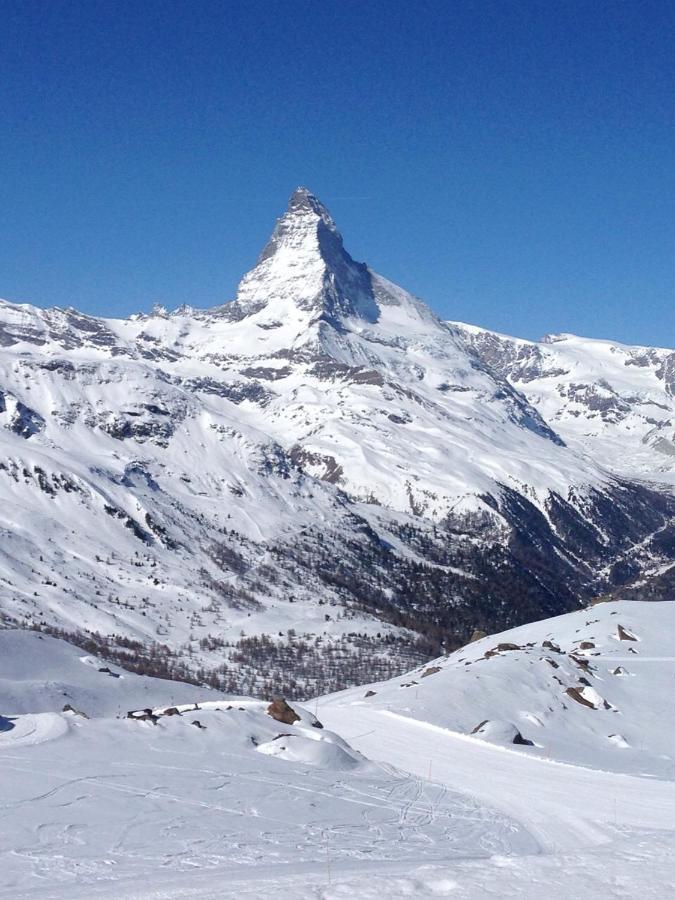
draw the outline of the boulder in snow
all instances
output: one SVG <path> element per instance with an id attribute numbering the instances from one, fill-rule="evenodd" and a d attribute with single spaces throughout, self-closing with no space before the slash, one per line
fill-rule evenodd
<path id="1" fill-rule="evenodd" d="M 494 721 L 484 720 L 472 730 L 471 734 L 478 738 L 502 745 L 507 744 L 512 744 L 530 746 L 534 746 L 534 742 L 528 739 L 524 738 L 518 729 L 513 723 L 495 720 Z"/>
<path id="2" fill-rule="evenodd" d="M 277 721 L 289 725 L 293 724 L 301 718 L 298 714 L 287 702 L 283 697 L 276 697 L 269 705 L 266 710 L 267 714 Z"/>
<path id="3" fill-rule="evenodd" d="M 617 626 L 618 639 L 622 641 L 637 641 L 637 638 L 623 627 L 620 623 Z"/>

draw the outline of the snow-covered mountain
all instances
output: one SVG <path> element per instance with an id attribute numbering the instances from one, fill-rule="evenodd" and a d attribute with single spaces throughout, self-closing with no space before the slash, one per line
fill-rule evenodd
<path id="1" fill-rule="evenodd" d="M 524 395 L 545 421 L 563 437 L 567 445 L 602 462 L 604 466 L 624 478 L 642 480 L 672 488 L 675 483 L 675 350 L 636 346 L 563 334 L 546 336 L 539 342 L 522 340 L 461 323 L 449 323 L 481 360 L 505 377 L 511 385 Z M 675 590 L 675 566 L 656 567 L 649 579 L 639 578 L 618 589 L 617 596 L 671 599 Z M 675 534 L 672 525 L 664 530 L 657 540 L 673 545 Z"/>
<path id="2" fill-rule="evenodd" d="M 254 268 L 242 280 L 235 301 L 210 310 L 157 310 L 125 320 L 97 319 L 74 311 L 2 303 L 0 311 L 0 605 L 7 624 L 39 624 L 75 636 L 148 672 L 162 659 L 162 673 L 211 680 L 214 686 L 256 692 L 270 684 L 295 693 L 392 675 L 449 645 L 464 642 L 475 628 L 496 629 L 576 607 L 584 598 L 672 570 L 675 499 L 665 469 L 656 479 L 645 468 L 646 455 L 632 466 L 599 444 L 584 442 L 503 365 L 466 328 L 444 323 L 420 301 L 350 257 L 326 208 L 302 187 L 295 192 Z M 648 367 L 671 372 L 661 351 L 645 351 L 649 363 L 623 367 L 639 393 Z M 642 448 L 663 467 L 669 459 L 652 437 Z M 589 348 L 588 372 L 603 369 Z M 672 373 L 663 381 L 672 400 Z"/>
<path id="3" fill-rule="evenodd" d="M 675 484 L 675 350 L 633 346 L 565 334 L 545 336 L 539 343 L 517 339 L 460 323 L 450 323 L 484 362 L 503 376 L 528 399 L 542 417 L 564 438 L 565 442 L 598 459 L 608 468 L 629 478 L 640 475 L 649 480 Z"/>

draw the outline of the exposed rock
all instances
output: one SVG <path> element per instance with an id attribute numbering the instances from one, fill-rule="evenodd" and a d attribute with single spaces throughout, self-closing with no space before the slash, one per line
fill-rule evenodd
<path id="1" fill-rule="evenodd" d="M 510 722 L 483 720 L 471 731 L 471 734 L 498 744 L 514 744 L 524 746 L 534 746 L 534 742 L 524 737 L 516 726 Z"/>
<path id="2" fill-rule="evenodd" d="M 365 694 L 364 696 L 365 698 L 369 698 L 376 695 L 378 693 L 377 692 L 372 690 L 368 690 Z"/>
<path id="3" fill-rule="evenodd" d="M 62 712 L 69 712 L 77 716 L 87 719 L 90 717 L 82 711 L 75 708 L 70 704 L 68 703 L 64 705 Z"/>
<path id="4" fill-rule="evenodd" d="M 291 725 L 300 720 L 300 716 L 295 711 L 282 697 L 276 697 L 268 706 L 266 712 L 274 719 L 284 724 Z"/>
<path id="5" fill-rule="evenodd" d="M 620 624 L 617 624 L 618 639 L 622 641 L 637 641 L 637 638 L 629 632 Z"/>
<path id="6" fill-rule="evenodd" d="M 343 477 L 343 469 L 333 456 L 309 451 L 297 444 L 290 449 L 289 457 L 294 464 L 304 472 L 310 469 L 312 474 L 324 481 L 337 485 Z"/>
<path id="7" fill-rule="evenodd" d="M 443 667 L 437 666 L 432 666 L 424 670 L 421 675 L 422 678 L 435 674 L 441 671 Z"/>
<path id="8" fill-rule="evenodd" d="M 569 697 L 573 699 L 578 703 L 582 705 L 592 709 L 596 709 L 595 705 L 587 699 L 584 696 L 578 688 L 574 687 L 568 687 L 565 692 Z"/>
<path id="9" fill-rule="evenodd" d="M 145 708 L 144 710 L 130 711 L 127 714 L 127 718 L 136 721 L 149 721 L 156 725 L 159 719 L 159 716 L 154 714 L 151 708 Z"/>
<path id="10" fill-rule="evenodd" d="M 592 672 L 591 666 L 589 662 L 585 659 L 577 657 L 570 653 L 569 657 L 571 661 L 575 663 L 578 667 L 587 672 Z"/>
<path id="11" fill-rule="evenodd" d="M 491 658 L 499 653 L 523 649 L 522 647 L 516 644 L 508 642 L 503 642 L 485 652 L 484 658 Z"/>
<path id="12" fill-rule="evenodd" d="M 102 667 L 97 670 L 101 673 L 106 674 L 113 678 L 119 678 L 121 677 L 119 673 L 113 671 L 108 667 Z"/>

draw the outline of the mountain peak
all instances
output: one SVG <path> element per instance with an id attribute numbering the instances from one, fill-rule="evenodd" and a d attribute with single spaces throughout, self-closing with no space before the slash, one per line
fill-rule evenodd
<path id="1" fill-rule="evenodd" d="M 342 238 L 327 208 L 306 187 L 298 187 L 291 195 L 285 213 L 277 220 L 273 233 L 259 257 L 256 265 L 240 282 L 237 297 L 237 305 L 244 315 L 254 314 L 265 308 L 273 308 L 277 317 L 282 318 L 294 308 L 333 319 L 355 316 L 374 322 L 379 314 L 373 291 L 370 272 L 365 264 L 354 261 L 344 248 Z"/>
<path id="2" fill-rule="evenodd" d="M 306 188 L 301 186 L 294 191 L 289 199 L 286 211 L 277 221 L 275 228 L 268 242 L 259 257 L 258 264 L 274 255 L 282 246 L 286 245 L 297 249 L 301 247 L 308 249 L 317 244 L 321 252 L 321 238 L 325 240 L 329 234 L 336 245 L 332 250 L 343 249 L 342 238 L 328 210 L 315 195 Z"/>
<path id="3" fill-rule="evenodd" d="M 287 212 L 298 211 L 302 211 L 313 212 L 318 215 L 330 219 L 327 209 L 315 195 L 307 188 L 303 186 L 298 186 L 289 199 Z"/>

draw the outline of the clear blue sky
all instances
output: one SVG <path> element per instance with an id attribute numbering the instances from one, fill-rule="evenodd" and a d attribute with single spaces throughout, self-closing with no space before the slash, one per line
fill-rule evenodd
<path id="1" fill-rule="evenodd" d="M 75 307 L 97 314 L 120 315 L 147 308 L 154 302 L 208 306 L 232 298 L 239 277 L 250 268 L 295 185 L 306 184 L 330 207 L 352 255 L 424 298 L 442 315 L 529 337 L 557 330 L 667 346 L 675 346 L 675 3 L 669 2 L 514 0 L 485 2 L 247 0 L 243 2 L 0 0 L 0 210 L 0 295 L 10 300 Z"/>

